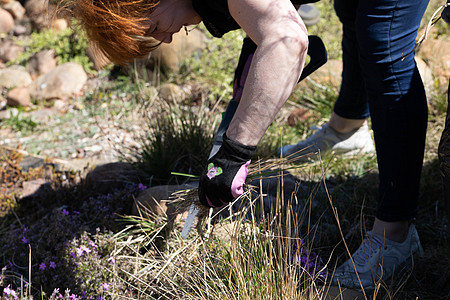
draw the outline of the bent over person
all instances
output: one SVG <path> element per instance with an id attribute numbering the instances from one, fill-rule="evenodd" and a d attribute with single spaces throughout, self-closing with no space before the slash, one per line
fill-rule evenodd
<path id="1" fill-rule="evenodd" d="M 240 103 L 223 138 L 222 145 L 216 154 L 210 158 L 199 183 L 199 197 L 202 204 L 212 207 L 220 207 L 242 194 L 248 166 L 257 146 L 268 127 L 293 90 L 300 77 L 305 62 L 308 45 L 307 30 L 294 5 L 315 1 L 293 0 L 158 0 L 70 0 L 75 16 L 85 28 L 90 39 L 95 42 L 112 62 L 124 63 L 148 53 L 161 43 L 170 43 L 174 34 L 186 26 L 202 22 L 214 37 L 219 37 L 231 30 L 242 28 L 248 36 L 247 43 L 254 46 L 254 51 L 243 57 L 243 65 L 247 75 L 236 83 L 234 99 Z M 426 108 L 418 74 L 410 65 L 413 55 L 407 56 L 408 68 L 398 67 L 392 61 L 398 62 L 400 52 L 411 48 L 411 39 L 417 29 L 413 26 L 406 30 L 398 20 L 408 20 L 408 25 L 418 22 L 425 6 L 426 0 L 362 0 L 341 0 L 342 16 L 349 14 L 349 25 L 361 36 L 368 36 L 358 45 L 361 49 L 357 59 L 364 67 L 363 72 L 375 73 L 375 77 L 364 76 L 368 91 L 383 90 L 371 103 L 371 111 L 376 133 L 377 148 L 380 153 L 380 175 L 386 176 L 382 183 L 386 191 L 380 202 L 380 221 L 407 221 L 415 215 L 415 190 L 402 195 L 398 194 L 397 183 L 398 173 L 409 175 L 400 180 L 401 185 L 408 181 L 415 187 L 421 158 L 420 148 L 423 148 L 423 136 L 425 132 Z M 409 154 L 411 167 L 401 170 L 407 157 L 403 157 L 393 167 L 389 164 L 396 161 L 398 152 L 405 150 Z M 384 241 L 377 237 L 369 239 L 380 243 L 370 243 L 372 251 L 378 251 Z M 404 262 L 409 251 L 405 250 L 399 255 L 403 257 L 392 264 L 396 265 Z M 342 274 L 353 278 L 356 273 L 344 268 Z M 339 279 L 340 284 L 351 285 L 353 279 Z M 373 258 L 362 258 L 364 266 L 373 262 Z M 405 98 L 404 94 L 414 94 L 413 100 Z M 378 27 L 378 15 L 382 17 L 383 21 Z M 353 25 L 351 20 L 357 14 L 357 20 Z M 403 7 L 414 7 L 414 12 Z M 363 281 L 364 286 L 369 283 L 368 279 Z M 398 151 L 389 151 L 399 146 Z M 398 242 L 404 238 L 403 232 Z M 410 232 L 416 233 L 412 226 Z"/>

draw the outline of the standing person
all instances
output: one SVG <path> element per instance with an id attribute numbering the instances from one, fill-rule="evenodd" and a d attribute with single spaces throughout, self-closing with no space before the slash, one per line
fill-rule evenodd
<path id="1" fill-rule="evenodd" d="M 371 141 L 366 122 L 370 112 L 378 162 L 379 176 L 379 197 L 376 215 L 372 230 L 367 233 L 360 246 L 352 256 L 336 270 L 333 281 L 337 284 L 353 288 L 373 288 L 377 281 L 387 279 L 404 264 L 410 262 L 414 255 L 422 250 L 417 232 L 412 222 L 417 213 L 420 175 L 422 169 L 427 123 L 427 107 L 425 91 L 414 58 L 415 41 L 420 23 L 429 0 L 334 0 L 335 10 L 343 26 L 342 50 L 343 54 L 343 68 L 341 89 L 328 123 L 308 139 L 297 144 L 283 147 L 282 152 L 284 156 L 292 154 L 308 146 L 314 151 L 322 151 L 334 150 L 338 152 L 357 151 L 365 152 L 371 150 Z"/>

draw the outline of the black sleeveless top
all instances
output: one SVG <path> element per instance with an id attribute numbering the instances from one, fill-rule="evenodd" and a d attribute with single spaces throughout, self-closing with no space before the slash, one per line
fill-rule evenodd
<path id="1" fill-rule="evenodd" d="M 232 17 L 229 11 L 228 6 L 227 0 L 192 0 L 193 6 L 195 10 L 200 16 L 205 26 L 210 33 L 215 37 L 222 37 L 226 33 L 232 30 L 240 29 L 240 27 Z M 315 2 L 319 0 L 291 0 L 292 4 L 298 5 Z"/>

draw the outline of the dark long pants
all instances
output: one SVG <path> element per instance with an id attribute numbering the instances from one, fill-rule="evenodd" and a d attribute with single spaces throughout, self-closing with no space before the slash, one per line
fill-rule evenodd
<path id="1" fill-rule="evenodd" d="M 352 119 L 366 119 L 370 114 L 376 147 L 379 172 L 379 198 L 376 216 L 381 220 L 390 222 L 408 220 L 416 217 L 420 177 L 423 161 L 428 112 L 424 87 L 414 60 L 413 51 L 419 25 L 429 0 L 335 0 L 335 10 L 343 25 L 343 37 L 342 44 L 344 65 L 341 90 L 333 111 L 340 116 Z"/>

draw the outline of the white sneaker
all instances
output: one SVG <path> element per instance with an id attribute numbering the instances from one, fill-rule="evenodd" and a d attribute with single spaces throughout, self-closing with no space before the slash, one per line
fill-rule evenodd
<path id="1" fill-rule="evenodd" d="M 282 147 L 282 153 L 283 157 L 291 156 L 293 158 L 319 152 L 323 154 L 329 151 L 333 151 L 338 154 L 345 154 L 346 156 L 355 155 L 363 153 L 367 153 L 375 151 L 374 143 L 373 141 L 366 122 L 363 126 L 348 133 L 343 134 L 338 132 L 326 124 L 319 128 L 315 133 L 305 140 L 294 145 L 290 145 Z M 279 150 L 279 156 L 281 153 L 279 148 Z"/>
<path id="2" fill-rule="evenodd" d="M 402 243 L 392 241 L 372 232 L 367 232 L 366 236 L 360 246 L 352 256 L 354 266 L 351 259 L 350 259 L 337 268 L 332 279 L 333 284 L 349 288 L 363 289 L 373 289 L 376 283 L 384 281 L 390 278 L 394 273 L 399 274 L 412 264 L 414 258 L 419 257 L 423 255 L 423 250 L 416 229 L 414 225 L 410 225 L 406 240 Z M 355 268 L 359 276 L 359 281 L 356 273 Z"/>

